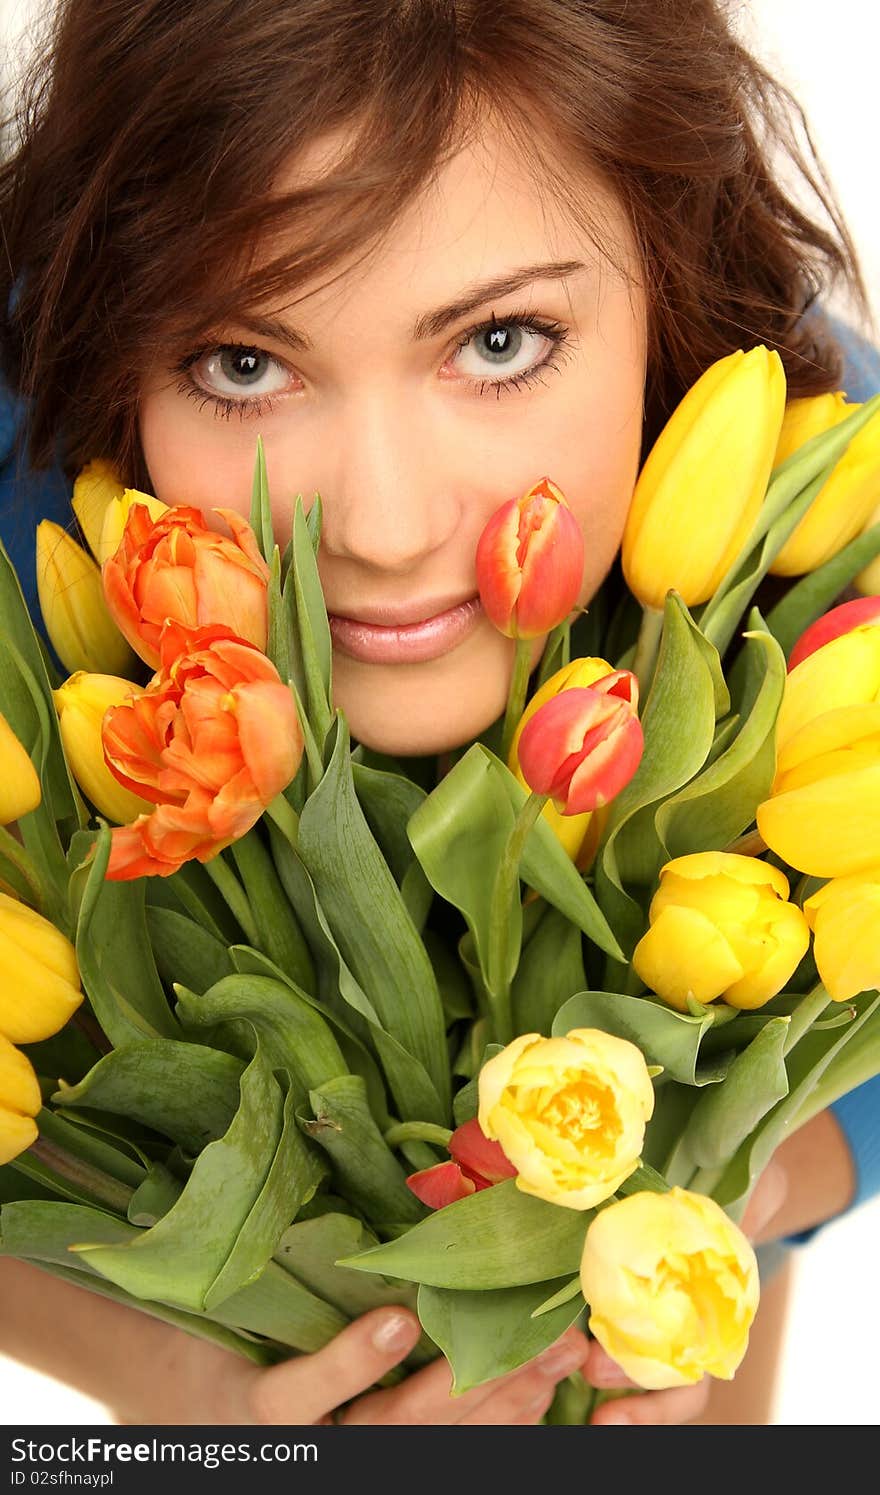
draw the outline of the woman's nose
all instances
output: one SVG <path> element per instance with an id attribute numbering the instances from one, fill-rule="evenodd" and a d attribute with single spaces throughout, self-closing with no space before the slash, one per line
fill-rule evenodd
<path id="1" fill-rule="evenodd" d="M 386 392 L 373 390 L 353 397 L 327 442 L 332 445 L 320 464 L 327 476 L 323 496 L 322 547 L 327 555 L 390 572 L 405 572 L 445 545 L 460 525 L 460 484 L 454 477 L 451 444 L 431 420 Z"/>

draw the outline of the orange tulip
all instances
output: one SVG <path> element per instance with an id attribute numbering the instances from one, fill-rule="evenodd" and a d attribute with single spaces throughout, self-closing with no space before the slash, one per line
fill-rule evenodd
<path id="1" fill-rule="evenodd" d="M 630 671 L 613 671 L 588 686 L 564 690 L 541 706 L 525 727 L 519 741 L 519 762 L 523 777 L 533 792 L 549 795 L 562 815 L 578 815 L 605 805 L 621 791 L 637 771 L 645 743 L 637 715 L 638 681 Z"/>
<path id="2" fill-rule="evenodd" d="M 502 505 L 489 520 L 479 540 L 476 555 L 477 580 L 483 608 L 493 625 L 508 638 L 527 639 L 538 637 L 560 624 L 575 607 L 583 578 L 584 546 L 582 533 L 560 490 L 545 476 L 521 498 Z"/>
<path id="3" fill-rule="evenodd" d="M 131 508 L 119 548 L 103 567 L 104 592 L 114 622 L 137 653 L 153 668 L 159 666 L 161 628 L 170 620 L 189 630 L 220 625 L 234 635 L 264 651 L 267 643 L 267 585 L 269 572 L 250 527 L 234 510 L 213 510 L 228 524 L 232 539 L 211 530 L 199 509 L 181 506 L 169 509 L 154 522 L 145 504 L 134 503 Z"/>
<path id="4" fill-rule="evenodd" d="M 162 634 L 162 667 L 144 694 L 127 699 L 106 713 L 102 735 L 106 762 L 121 785 L 156 805 L 156 809 L 112 833 L 112 847 L 107 877 L 115 881 L 147 875 L 168 876 L 191 858 L 204 862 L 245 833 L 296 774 L 303 749 L 303 738 L 293 699 L 270 660 L 257 649 L 218 627 L 191 632 L 169 623 Z"/>

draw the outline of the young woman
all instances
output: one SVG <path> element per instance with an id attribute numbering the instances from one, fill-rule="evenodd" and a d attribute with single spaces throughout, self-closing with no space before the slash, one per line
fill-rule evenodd
<path id="1" fill-rule="evenodd" d="M 793 204 L 767 165 L 771 142 L 780 135 L 811 181 L 785 124 L 785 97 L 733 38 L 713 0 L 311 0 L 66 0 L 0 181 L 2 350 L 8 384 L 27 401 L 27 452 L 34 468 L 57 464 L 65 504 L 72 474 L 92 456 L 109 455 L 130 482 L 170 502 L 246 509 L 257 433 L 264 439 L 277 530 L 283 540 L 296 494 L 322 493 L 325 518 L 319 561 L 334 640 L 335 692 L 359 741 L 397 755 L 436 754 L 472 739 L 499 715 L 505 702 L 513 650 L 479 610 L 474 573 L 475 543 L 491 511 L 547 472 L 563 490 L 586 534 L 585 604 L 613 565 L 640 460 L 685 390 L 715 358 L 758 342 L 780 351 L 793 396 L 850 386 L 835 333 L 813 304 L 835 276 L 860 286 L 847 232 L 817 187 L 817 223 Z M 558 1380 L 589 1353 L 575 1331 L 549 1361 L 452 1403 L 442 1363 L 389 1392 L 367 1390 L 412 1345 L 417 1327 L 402 1314 L 368 1315 L 317 1355 L 259 1373 L 217 1349 L 7 1261 L 1 1347 L 97 1394 L 125 1422 L 311 1422 L 363 1393 L 343 1414 L 346 1421 L 538 1422 Z M 781 1149 L 753 1200 L 752 1233 L 777 1237 L 818 1223 L 849 1205 L 856 1189 L 858 1134 L 827 1112 Z M 596 1421 L 688 1421 L 705 1409 L 706 1387 L 640 1396 L 598 1413 Z M 30 475 L 19 468 L 6 531 L 33 526 Z M 593 1345 L 586 1372 L 604 1385 L 620 1377 Z"/>

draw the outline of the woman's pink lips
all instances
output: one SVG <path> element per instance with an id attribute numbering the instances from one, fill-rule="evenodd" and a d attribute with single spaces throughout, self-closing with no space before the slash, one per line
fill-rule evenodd
<path id="1" fill-rule="evenodd" d="M 473 597 L 447 610 L 416 623 L 387 626 L 330 614 L 329 623 L 333 643 L 343 653 L 362 662 L 375 663 L 418 663 L 438 658 L 458 645 L 483 613 L 479 597 Z"/>

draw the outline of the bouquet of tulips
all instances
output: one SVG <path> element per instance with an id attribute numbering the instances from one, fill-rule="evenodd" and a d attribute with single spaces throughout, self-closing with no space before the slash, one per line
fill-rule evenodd
<path id="1" fill-rule="evenodd" d="M 249 522 L 223 509 L 213 519 L 123 488 L 99 461 L 78 477 L 72 503 L 90 554 L 57 526 L 38 527 L 42 623 L 70 678 L 56 674 L 5 555 L 0 558 L 0 819 L 0 922 L 0 1249 L 266 1363 L 320 1347 L 355 1315 L 386 1301 L 416 1307 L 424 1332 L 409 1367 L 444 1352 L 459 1392 L 525 1363 L 580 1319 L 640 1386 L 663 1387 L 736 1372 L 759 1298 L 755 1254 L 738 1225 L 753 1183 L 783 1136 L 880 1068 L 880 601 L 877 584 L 880 400 L 850 406 L 841 394 L 788 403 L 780 359 L 760 346 L 711 366 L 672 415 L 639 475 L 617 571 L 585 612 L 577 612 L 584 541 L 560 490 L 545 477 L 489 520 L 474 561 L 484 613 L 515 645 L 507 712 L 484 736 L 444 760 L 390 760 L 355 744 L 332 698 L 331 641 L 317 567 L 322 504 L 297 502 L 289 545 L 275 545 L 264 459 L 258 451 Z M 573 1381 L 559 1391 L 549 1421 L 585 1421 L 591 1392 Z M 528 669 L 535 638 L 547 637 L 535 680 Z"/>

